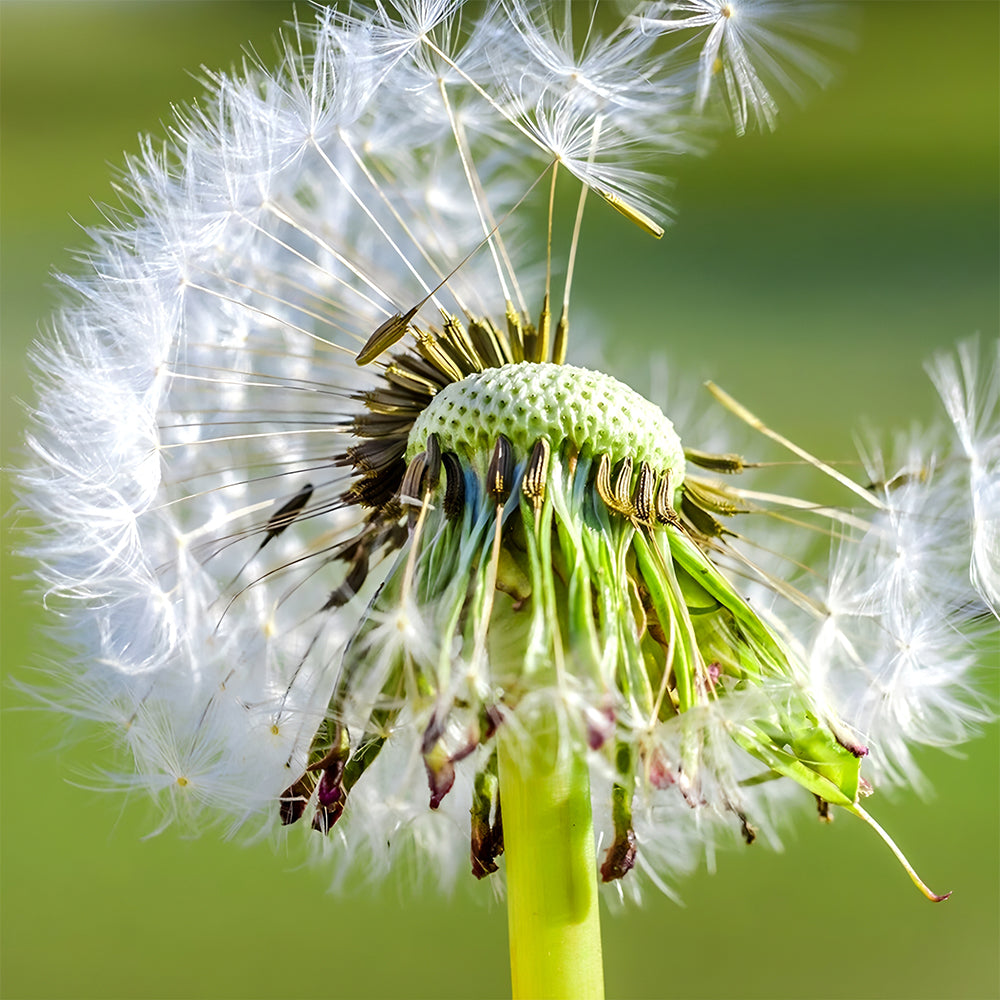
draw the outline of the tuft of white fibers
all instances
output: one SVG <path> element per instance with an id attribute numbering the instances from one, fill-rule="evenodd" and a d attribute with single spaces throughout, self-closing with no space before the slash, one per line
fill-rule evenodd
<path id="1" fill-rule="evenodd" d="M 835 706 L 873 749 L 872 768 L 897 783 L 920 781 L 911 751 L 915 744 L 946 746 L 959 743 L 994 711 L 977 690 L 984 649 L 996 643 L 998 551 L 995 545 L 1000 517 L 1000 411 L 997 404 L 997 343 L 981 351 L 978 339 L 960 343 L 954 354 L 941 354 L 928 366 L 953 427 L 915 428 L 883 448 L 871 442 L 862 449 L 866 472 L 883 505 L 863 535 L 847 534 L 833 553 L 823 600 L 827 613 L 810 651 L 816 676 L 828 682 Z"/>
<path id="2" fill-rule="evenodd" d="M 964 500 L 960 495 L 954 502 L 966 511 L 973 538 L 970 572 L 974 584 L 995 615 L 1000 619 L 1000 341 L 981 347 L 977 337 L 960 343 L 955 354 L 939 354 L 927 367 L 938 390 L 968 464 L 967 487 Z"/>
<path id="3" fill-rule="evenodd" d="M 531 739 L 533 720 L 556 718 L 562 743 L 588 755 L 604 879 L 636 896 L 644 879 L 664 889 L 726 839 L 775 839 L 781 815 L 815 799 L 865 816 L 856 799 L 881 777 L 915 782 L 911 745 L 958 743 L 985 714 L 972 689 L 985 603 L 997 613 L 1000 464 L 997 365 L 968 343 L 930 368 L 956 433 L 917 432 L 865 455 L 867 481 L 853 482 L 771 431 L 730 399 L 730 411 L 851 491 L 842 508 L 731 484 L 754 468 L 718 441 L 666 441 L 667 417 L 645 436 L 629 425 L 647 413 L 615 379 L 565 366 L 572 267 L 588 190 L 650 234 L 662 235 L 665 157 L 702 151 L 720 103 L 741 132 L 751 120 L 773 126 L 777 95 L 826 76 L 812 43 L 838 43 L 827 6 L 772 0 L 641 5 L 616 22 L 604 7 L 516 0 L 467 7 L 456 0 L 403 0 L 389 8 L 316 9 L 315 22 L 291 24 L 273 69 L 252 58 L 236 73 L 206 73 L 204 99 L 177 114 L 164 144 L 146 140 L 117 180 L 121 200 L 91 237 L 49 334 L 32 352 L 38 383 L 21 491 L 37 525 L 28 544 L 65 658 L 39 694 L 44 702 L 114 731 L 128 763 L 105 784 L 149 793 L 168 821 L 259 829 L 297 823 L 344 877 L 361 869 L 376 878 L 412 858 L 421 877 L 447 885 L 470 855 L 478 877 L 494 871 L 502 846 L 495 732 Z M 562 315 L 550 307 L 553 253 L 538 207 L 557 208 L 557 182 L 580 191 L 565 268 Z M 488 395 L 497 434 L 483 450 L 469 385 Z M 410 436 L 421 414 L 435 405 L 436 432 Z M 510 365 L 517 378 L 479 378 Z M 529 387 L 515 399 L 499 384 Z"/>
<path id="4" fill-rule="evenodd" d="M 829 52 L 849 45 L 851 36 L 840 23 L 843 14 L 835 5 L 819 2 L 806 5 L 789 0 L 669 0 L 655 4 L 642 18 L 643 30 L 655 33 L 678 33 L 689 48 L 698 45 L 694 104 L 699 112 L 714 98 L 723 102 L 739 134 L 743 134 L 750 123 L 769 129 L 775 128 L 781 94 L 801 101 L 805 81 L 823 85 L 830 81 Z"/>

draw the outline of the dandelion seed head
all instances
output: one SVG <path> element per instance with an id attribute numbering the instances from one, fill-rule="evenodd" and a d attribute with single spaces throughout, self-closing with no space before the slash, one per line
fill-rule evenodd
<path id="1" fill-rule="evenodd" d="M 962 457 L 946 434 L 918 432 L 864 450 L 866 482 L 852 482 L 730 403 L 744 421 L 851 491 L 853 510 L 743 486 L 756 464 L 711 441 L 691 441 L 674 408 L 649 401 L 609 376 L 566 364 L 572 263 L 588 189 L 649 233 L 663 234 L 663 157 L 703 151 L 717 94 L 741 131 L 754 119 L 768 126 L 796 74 L 821 80 L 807 9 L 776 0 L 649 5 L 610 28 L 588 7 L 513 0 L 473 10 L 451 0 L 405 1 L 394 8 L 323 10 L 285 32 L 274 69 L 249 57 L 237 73 L 205 73 L 206 98 L 177 116 L 165 145 L 146 140 L 119 176 L 122 203 L 97 230 L 48 337 L 34 352 L 39 385 L 22 488 L 40 524 L 28 544 L 70 656 L 41 698 L 116 729 L 130 766 L 107 783 L 150 795 L 169 823 L 304 827 L 343 878 L 363 867 L 376 877 L 417 857 L 422 876 L 447 882 L 469 861 L 477 878 L 496 871 L 503 843 L 496 774 L 499 739 L 529 747 L 543 725 L 588 759 L 602 851 L 600 877 L 635 895 L 643 878 L 662 888 L 728 839 L 770 839 L 794 796 L 856 811 L 868 777 L 910 781 L 913 744 L 961 741 L 984 714 L 973 693 L 975 607 L 997 605 L 998 394 L 971 345 L 932 366 Z M 580 193 L 560 315 L 549 242 L 533 211 L 574 178 Z M 798 539 L 834 536 L 832 555 L 817 557 Z"/>

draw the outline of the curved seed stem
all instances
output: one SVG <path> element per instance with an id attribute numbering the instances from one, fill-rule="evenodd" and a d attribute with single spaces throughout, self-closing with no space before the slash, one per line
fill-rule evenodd
<path id="1" fill-rule="evenodd" d="M 860 806 L 855 804 L 847 809 L 861 819 L 875 831 L 891 850 L 916 886 L 926 898 L 934 902 L 942 902 L 950 896 L 951 892 L 939 895 L 934 893 L 921 879 L 897 845 L 877 821 Z"/>

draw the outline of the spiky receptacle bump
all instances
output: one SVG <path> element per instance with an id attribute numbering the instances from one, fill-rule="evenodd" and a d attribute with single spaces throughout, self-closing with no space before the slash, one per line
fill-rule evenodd
<path id="1" fill-rule="evenodd" d="M 406 456 L 408 461 L 426 448 L 428 435 L 436 434 L 442 449 L 454 451 L 468 459 L 490 454 L 499 435 L 506 436 L 515 450 L 527 454 L 539 439 L 544 438 L 557 447 L 565 443 L 587 456 L 606 454 L 614 464 L 629 456 L 638 465 L 644 462 L 656 470 L 670 471 L 675 489 L 684 477 L 684 453 L 672 423 L 658 407 L 621 382 L 605 374 L 567 365 L 523 362 L 485 370 L 445 387 L 421 414 L 411 432 Z"/>

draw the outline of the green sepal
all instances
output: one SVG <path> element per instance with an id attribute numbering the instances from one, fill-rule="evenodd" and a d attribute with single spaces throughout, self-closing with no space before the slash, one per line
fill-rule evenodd
<path id="1" fill-rule="evenodd" d="M 785 661 L 786 657 L 775 638 L 733 586 L 694 543 L 678 530 L 668 528 L 666 532 L 669 542 L 671 555 L 676 562 L 695 583 L 731 612 L 748 636 L 752 637 L 763 649 L 779 663 Z"/>
<path id="2" fill-rule="evenodd" d="M 716 596 L 703 586 L 681 566 L 677 564 L 674 568 L 681 594 L 690 614 L 695 615 L 711 614 L 721 609 L 723 605 Z"/>
<path id="3" fill-rule="evenodd" d="M 751 725 L 733 730 L 732 737 L 737 744 L 777 773 L 790 778 L 810 792 L 831 803 L 846 807 L 854 806 L 857 800 L 861 761 L 820 729 L 808 731 L 788 743 L 792 751 L 778 747 L 763 728 Z"/>
<path id="4" fill-rule="evenodd" d="M 833 783 L 853 803 L 857 801 L 860 781 L 860 759 L 842 746 L 822 727 L 809 730 L 800 731 L 790 743 L 791 750 L 798 759 Z"/>
<path id="5" fill-rule="evenodd" d="M 661 569 L 656 563 L 651 546 L 642 531 L 637 531 L 632 539 L 638 566 L 650 596 L 650 600 L 664 630 L 674 623 L 676 639 L 672 662 L 666 666 L 673 671 L 679 711 L 686 712 L 696 704 L 696 687 L 695 680 L 699 667 L 699 653 L 687 609 L 679 592 L 671 561 L 667 557 L 660 560 L 670 578 L 665 580 L 661 575 Z"/>

